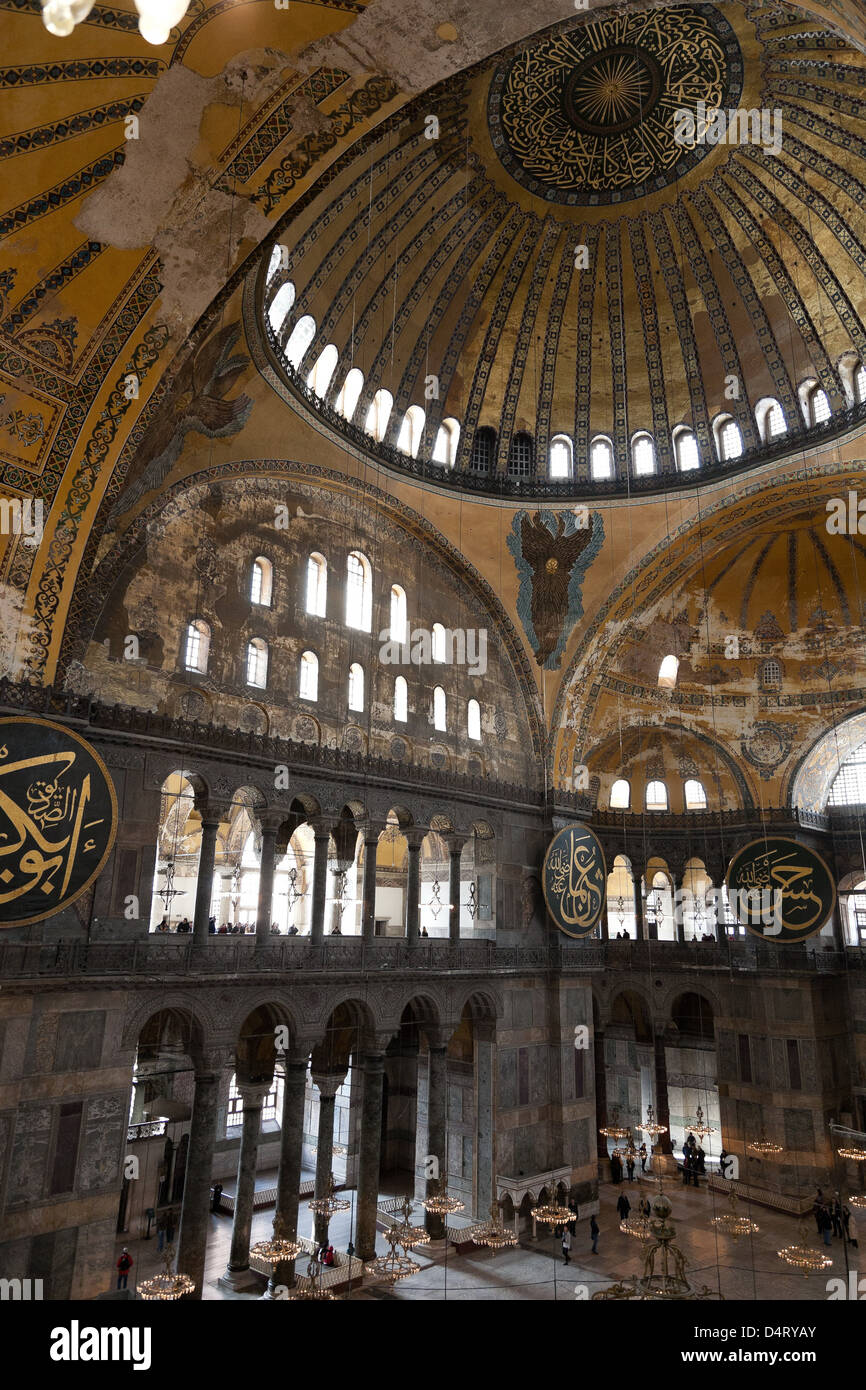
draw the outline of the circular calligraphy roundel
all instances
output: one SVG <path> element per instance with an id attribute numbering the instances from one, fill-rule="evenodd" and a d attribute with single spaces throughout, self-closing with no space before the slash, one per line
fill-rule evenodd
<path id="1" fill-rule="evenodd" d="M 548 911 L 559 929 L 569 936 L 582 937 L 592 932 L 600 919 L 605 901 L 607 874 L 602 847 L 593 832 L 581 824 L 573 824 L 560 830 L 549 844 L 545 857 L 542 876 L 543 889 Z"/>
<path id="2" fill-rule="evenodd" d="M 113 846 L 117 827 L 117 801 L 113 783 L 102 759 L 80 735 L 62 726 L 39 718 L 13 717 L 0 719 L 0 928 L 34 923 L 56 914 L 86 891 L 102 869 Z"/>
<path id="3" fill-rule="evenodd" d="M 802 941 L 821 931 L 833 911 L 836 901 L 836 885 L 828 865 L 818 853 L 794 840 L 782 837 L 753 840 L 731 859 L 726 878 L 726 885 L 730 906 L 738 922 L 762 940 L 783 943 Z"/>

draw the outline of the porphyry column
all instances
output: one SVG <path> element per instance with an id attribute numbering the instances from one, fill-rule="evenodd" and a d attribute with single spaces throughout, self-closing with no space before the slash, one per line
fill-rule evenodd
<path id="1" fill-rule="evenodd" d="M 219 1282 L 232 1290 L 250 1286 L 249 1249 L 254 1200 L 256 1164 L 263 1102 L 270 1088 L 270 1083 L 259 1084 L 239 1083 L 238 1088 L 243 1104 L 243 1120 L 230 1254 L 226 1271 Z"/>
<path id="2" fill-rule="evenodd" d="M 188 1297 L 198 1300 L 202 1299 L 211 1198 L 211 1177 L 216 1136 L 220 1074 L 219 1070 L 196 1074 L 178 1249 L 177 1269 L 189 1275 L 195 1283 L 195 1291 Z"/>
<path id="3" fill-rule="evenodd" d="M 384 1053 L 365 1053 L 363 1060 L 364 1086 L 362 1105 L 357 1205 L 356 1255 L 363 1260 L 370 1260 L 375 1256 L 376 1216 L 380 1172 Z"/>

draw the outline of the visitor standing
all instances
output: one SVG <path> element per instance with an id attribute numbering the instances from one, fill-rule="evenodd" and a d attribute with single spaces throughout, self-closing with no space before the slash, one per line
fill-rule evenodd
<path id="1" fill-rule="evenodd" d="M 129 1253 L 127 1248 L 123 1247 L 122 1252 L 117 1261 L 116 1267 L 118 1272 L 117 1283 L 117 1289 L 127 1289 L 127 1281 L 129 1273 L 133 1265 L 133 1260 Z"/>
<path id="2" fill-rule="evenodd" d="M 572 1238 L 570 1229 L 567 1224 L 562 1230 L 561 1242 L 564 1262 L 567 1266 L 570 1262 L 570 1253 L 572 1245 Z"/>
<path id="3" fill-rule="evenodd" d="M 590 1232 L 592 1244 L 592 1254 L 598 1254 L 598 1242 L 600 1231 L 595 1215 L 590 1217 Z"/>

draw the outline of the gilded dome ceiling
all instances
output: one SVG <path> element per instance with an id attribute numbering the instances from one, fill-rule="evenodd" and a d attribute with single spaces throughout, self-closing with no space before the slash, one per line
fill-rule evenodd
<path id="1" fill-rule="evenodd" d="M 418 471 L 436 462 L 517 487 L 547 476 L 551 443 L 561 442 L 562 477 L 651 490 L 674 481 L 681 468 L 723 471 L 788 451 L 806 432 L 835 433 L 861 420 L 864 381 L 856 375 L 865 360 L 866 192 L 855 171 L 866 151 L 865 57 L 789 6 L 695 5 L 571 18 L 444 82 L 385 123 L 355 158 L 350 151 L 299 201 L 260 272 L 261 316 L 287 395 L 362 445 L 376 433 L 380 455 Z M 590 463 L 598 439 L 610 450 L 610 481 Z M 720 432 L 733 421 L 729 462 Z M 636 468 L 635 447 L 642 434 L 649 442 Z"/>

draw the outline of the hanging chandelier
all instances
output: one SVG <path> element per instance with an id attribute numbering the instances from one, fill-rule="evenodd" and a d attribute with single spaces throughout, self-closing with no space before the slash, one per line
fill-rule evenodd
<path id="1" fill-rule="evenodd" d="M 611 1112 L 613 1118 L 611 1123 L 599 1129 L 599 1133 L 605 1137 L 617 1140 L 627 1139 L 630 1134 L 630 1128 L 618 1125 L 618 1106 L 613 1106 Z"/>
<path id="2" fill-rule="evenodd" d="M 307 1276 L 310 1282 L 308 1288 L 300 1289 L 288 1294 L 287 1301 L 338 1301 L 336 1296 L 320 1285 L 321 1267 L 318 1261 L 312 1260 L 308 1263 Z"/>
<path id="3" fill-rule="evenodd" d="M 654 1113 L 654 1108 L 650 1103 L 647 1107 L 647 1117 L 645 1123 L 635 1126 L 640 1130 L 649 1136 L 653 1140 L 660 1135 L 668 1132 L 668 1127 L 655 1122 Z"/>
<path id="4" fill-rule="evenodd" d="M 557 1203 L 549 1203 L 531 1209 L 530 1215 L 537 1222 L 554 1226 L 568 1224 L 576 1219 L 575 1214 L 568 1208 Z"/>
<path id="5" fill-rule="evenodd" d="M 762 1131 L 761 1136 L 758 1140 L 748 1141 L 746 1148 L 759 1157 L 771 1157 L 779 1154 L 783 1152 L 783 1146 L 767 1139 L 764 1131 Z"/>
<path id="6" fill-rule="evenodd" d="M 636 1161 L 637 1153 L 633 1137 L 630 1128 L 626 1133 L 624 1142 L 615 1146 L 612 1151 L 612 1155 L 625 1160 L 632 1156 Z"/>
<path id="7" fill-rule="evenodd" d="M 169 858 L 161 872 L 165 872 L 165 882 L 163 888 L 158 891 L 157 895 L 163 903 L 167 913 L 169 912 L 172 900 L 183 891 L 174 887 L 175 865 L 173 858 Z"/>
<path id="8" fill-rule="evenodd" d="M 392 1285 L 401 1280 L 411 1277 L 420 1271 L 421 1266 L 407 1255 L 398 1253 L 399 1235 L 397 1228 L 392 1228 L 385 1233 L 385 1238 L 390 1247 L 388 1255 L 380 1256 L 365 1266 L 366 1272 L 372 1276 L 382 1278 Z"/>
<path id="9" fill-rule="evenodd" d="M 643 1216 L 633 1217 L 629 1216 L 620 1222 L 619 1228 L 622 1233 L 644 1241 L 651 1239 L 653 1234 L 651 1228 L 649 1218 Z"/>
<path id="10" fill-rule="evenodd" d="M 159 46 L 167 42 L 172 28 L 182 20 L 188 8 L 189 0 L 135 0 L 135 7 L 139 14 L 138 27 L 141 36 L 150 44 Z M 42 9 L 43 22 L 47 31 L 56 36 L 65 37 L 72 33 L 75 26 L 85 21 L 93 8 L 94 0 L 43 0 Z"/>
<path id="11" fill-rule="evenodd" d="M 476 883 L 474 879 L 470 881 L 468 892 L 468 897 L 466 907 L 472 920 L 476 919 L 478 909 Z"/>
<path id="12" fill-rule="evenodd" d="M 760 1228 L 750 1217 L 740 1215 L 738 1211 L 738 1199 L 736 1193 L 732 1187 L 727 1198 L 731 1211 L 711 1218 L 711 1224 L 723 1234 L 730 1236 L 735 1241 L 744 1236 L 758 1233 Z"/>
<path id="13" fill-rule="evenodd" d="M 811 1274 L 824 1270 L 832 1266 L 833 1262 L 830 1258 L 826 1257 L 818 1250 L 808 1245 L 808 1234 L 805 1222 L 800 1222 L 800 1237 L 797 1244 L 791 1245 L 777 1251 L 778 1257 L 786 1263 L 799 1270 L 807 1277 Z"/>
<path id="14" fill-rule="evenodd" d="M 430 914 L 435 924 L 442 906 L 441 899 L 441 889 L 437 866 L 431 889 L 431 901 L 429 905 Z"/>
<path id="15" fill-rule="evenodd" d="M 278 1216 L 274 1218 L 272 1238 L 258 1242 L 250 1248 L 250 1254 L 266 1261 L 275 1266 L 282 1262 L 294 1261 L 303 1248 L 298 1242 L 285 1238 L 285 1226 L 283 1218 Z"/>
<path id="16" fill-rule="evenodd" d="M 172 1264 L 175 1256 L 174 1245 L 168 1245 L 165 1249 L 163 1257 L 164 1271 L 144 1281 L 136 1286 L 137 1293 L 146 1301 L 175 1301 L 193 1292 L 196 1286 L 194 1281 L 188 1275 L 172 1272 Z"/>
<path id="17" fill-rule="evenodd" d="M 395 1228 L 399 1237 L 398 1244 L 402 1246 L 405 1252 L 415 1247 L 429 1244 L 432 1238 L 424 1227 L 410 1225 L 410 1218 L 413 1212 L 413 1204 L 407 1195 L 400 1208 L 403 1214 L 403 1222 Z"/>
<path id="18" fill-rule="evenodd" d="M 652 1203 L 652 1217 L 648 1222 L 650 1234 L 655 1242 L 646 1249 L 642 1275 L 622 1280 L 606 1289 L 593 1294 L 593 1301 L 621 1300 L 648 1301 L 699 1301 L 721 1299 L 721 1294 L 705 1285 L 700 1290 L 693 1288 L 687 1276 L 686 1260 L 681 1250 L 672 1243 L 677 1230 L 669 1219 L 672 1209 L 669 1197 L 662 1191 L 660 1179 L 659 1191 Z"/>
<path id="19" fill-rule="evenodd" d="M 294 913 L 296 904 L 298 899 L 301 895 L 297 887 L 298 869 L 294 866 L 288 871 L 288 887 L 281 895 L 287 897 L 287 910 L 288 924 L 290 927 L 294 925 Z"/>
<path id="20" fill-rule="evenodd" d="M 850 1196 L 847 1198 L 849 1205 L 857 1209 L 862 1209 L 866 1208 L 866 1194 L 859 1194 L 861 1195 Z"/>
<path id="21" fill-rule="evenodd" d="M 438 1181 L 434 1190 L 430 1195 L 420 1200 L 420 1204 L 428 1213 L 445 1216 L 465 1209 L 465 1203 L 458 1199 L 448 1195 L 447 1186 L 447 1179 Z"/>
<path id="22" fill-rule="evenodd" d="M 494 1198 L 490 1207 L 490 1220 L 471 1227 L 468 1234 L 474 1244 L 490 1248 L 494 1254 L 501 1249 L 516 1247 L 519 1243 L 518 1238 L 515 1232 L 506 1228 L 502 1220 L 500 1203 Z"/>
<path id="23" fill-rule="evenodd" d="M 700 1105 L 696 1108 L 695 1117 L 695 1121 L 686 1124 L 685 1128 L 700 1139 L 715 1133 L 715 1128 L 705 1123 L 702 1107 Z"/>
<path id="24" fill-rule="evenodd" d="M 842 1147 L 837 1150 L 838 1155 L 844 1159 L 849 1161 L 866 1162 L 866 1149 L 846 1146 Z"/>
<path id="25" fill-rule="evenodd" d="M 325 1196 L 310 1199 L 308 1204 L 311 1211 L 318 1215 L 329 1219 L 334 1213 L 350 1210 L 351 1201 L 336 1196 L 336 1189 L 333 1172 L 329 1176 Z"/>

